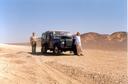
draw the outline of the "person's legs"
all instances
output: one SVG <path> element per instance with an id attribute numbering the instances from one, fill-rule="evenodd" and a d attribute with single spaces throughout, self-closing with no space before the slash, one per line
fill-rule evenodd
<path id="1" fill-rule="evenodd" d="M 36 43 L 33 42 L 32 47 L 32 54 L 35 54 L 36 52 Z"/>
<path id="2" fill-rule="evenodd" d="M 72 48 L 74 55 L 77 55 L 77 52 L 76 45 L 72 45 Z"/>
<path id="3" fill-rule="evenodd" d="M 74 47 L 74 54 L 77 55 L 77 48 L 75 44 Z"/>
<path id="4" fill-rule="evenodd" d="M 77 49 L 77 54 L 78 56 L 82 55 L 83 56 L 84 55 L 83 52 L 81 45 L 78 44 L 76 45 Z"/>
<path id="5" fill-rule="evenodd" d="M 79 45 L 80 51 L 80 55 L 84 56 L 82 47 L 83 46 Z"/>
<path id="6" fill-rule="evenodd" d="M 36 53 L 36 42 L 34 45 L 34 53 Z"/>
<path id="7" fill-rule="evenodd" d="M 34 53 L 36 53 L 36 45 L 34 48 Z"/>
<path id="8" fill-rule="evenodd" d="M 80 48 L 78 44 L 76 46 L 77 51 L 77 55 L 80 56 Z"/>
<path id="9" fill-rule="evenodd" d="M 32 55 L 34 52 L 34 46 L 32 44 Z"/>

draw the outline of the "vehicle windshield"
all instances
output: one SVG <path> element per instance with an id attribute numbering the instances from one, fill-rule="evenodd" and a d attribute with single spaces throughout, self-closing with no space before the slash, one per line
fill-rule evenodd
<path id="1" fill-rule="evenodd" d="M 55 36 L 71 36 L 71 33 L 70 32 L 60 31 L 54 31 L 53 34 Z"/>

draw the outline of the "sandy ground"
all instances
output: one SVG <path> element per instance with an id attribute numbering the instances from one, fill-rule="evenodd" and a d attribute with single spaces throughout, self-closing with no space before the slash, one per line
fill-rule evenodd
<path id="1" fill-rule="evenodd" d="M 127 63 L 128 65 L 127 58 L 127 52 L 125 51 L 110 51 L 100 50 L 86 49 L 85 52 L 85 56 L 74 56 L 76 55 L 66 53 L 58 56 L 56 56 L 50 53 L 46 55 L 41 55 L 40 50 L 40 48 L 38 48 L 38 52 L 35 56 L 30 53 L 31 50 L 29 46 L 20 46 L 10 45 L 0 44 L 0 84 L 128 84 Z"/>

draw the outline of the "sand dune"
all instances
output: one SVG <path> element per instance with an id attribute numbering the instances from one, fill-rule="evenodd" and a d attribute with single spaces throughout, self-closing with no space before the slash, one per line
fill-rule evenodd
<path id="1" fill-rule="evenodd" d="M 59 56 L 56 56 L 50 53 L 46 55 L 41 55 L 40 51 L 40 47 L 38 47 L 37 51 L 38 51 L 36 55 L 32 55 L 30 52 L 31 50 L 29 46 L 22 46 L 10 45 L 0 44 L 0 84 L 128 84 L 127 64 L 127 52 L 125 51 L 109 51 L 90 49 L 86 49 L 84 53 L 85 53 L 85 56 L 75 56 L 69 53 L 68 52 Z"/>

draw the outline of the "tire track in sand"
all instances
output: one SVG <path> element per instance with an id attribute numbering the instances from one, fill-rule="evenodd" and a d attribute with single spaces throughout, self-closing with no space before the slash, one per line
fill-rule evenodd
<path id="1" fill-rule="evenodd" d="M 55 69 L 45 63 L 44 62 L 43 64 L 41 59 L 36 59 L 36 62 L 41 66 L 39 67 L 43 70 L 40 71 L 44 71 L 46 74 L 48 79 L 46 80 L 53 81 L 49 84 L 83 84 L 78 81 L 70 77 Z"/>

